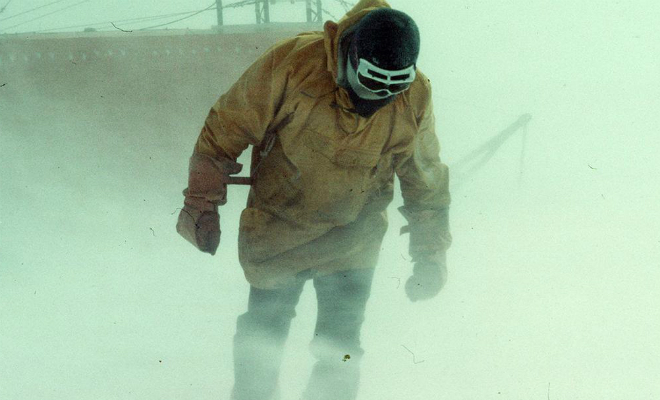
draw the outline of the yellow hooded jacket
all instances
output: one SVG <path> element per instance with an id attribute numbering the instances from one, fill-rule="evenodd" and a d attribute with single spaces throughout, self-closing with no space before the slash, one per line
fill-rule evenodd
<path id="1" fill-rule="evenodd" d="M 247 207 L 241 214 L 239 236 L 239 258 L 249 284 L 261 288 L 272 288 L 285 285 L 299 272 L 310 269 L 322 274 L 349 269 L 374 267 L 387 226 L 386 208 L 393 198 L 393 181 L 395 172 L 400 181 L 405 204 L 402 211 L 410 223 L 411 241 L 410 253 L 413 257 L 445 250 L 451 242 L 447 221 L 447 209 L 450 202 L 447 167 L 439 160 L 440 147 L 435 133 L 430 81 L 420 71 L 408 90 L 366 119 L 351 111 L 353 107 L 347 91 L 338 85 L 342 73 L 337 64 L 341 56 L 339 46 L 342 35 L 370 10 L 390 6 L 383 0 L 362 0 L 337 23 L 326 21 L 323 32 L 307 32 L 278 43 L 264 53 L 212 107 L 195 147 L 195 151 L 219 159 L 228 158 L 234 161 L 250 145 L 259 147 L 267 131 L 276 129 L 277 140 L 270 153 L 262 159 L 249 194 Z M 253 152 L 253 166 L 258 157 Z"/>

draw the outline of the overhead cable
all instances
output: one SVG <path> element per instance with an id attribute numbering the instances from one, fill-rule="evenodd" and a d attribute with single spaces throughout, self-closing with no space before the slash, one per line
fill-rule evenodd
<path id="1" fill-rule="evenodd" d="M 58 0 L 41 6 L 24 11 L 2 19 L 0 19 L 0 22 L 14 18 L 18 16 L 26 14 L 37 10 L 66 0 Z M 9 3 L 9 2 L 3 7 L 2 12 L 6 8 Z"/>
<path id="2" fill-rule="evenodd" d="M 182 12 L 167 14 L 151 16 L 135 18 L 120 20 L 99 22 L 95 23 L 82 24 L 71 26 L 53 28 L 36 31 L 37 33 L 50 32 L 60 30 L 82 28 L 101 26 L 105 25 L 110 27 L 113 23 L 117 24 L 153 21 L 161 19 L 169 18 L 182 15 L 186 15 L 198 11 L 196 10 L 194 11 Z"/>
<path id="3" fill-rule="evenodd" d="M 169 25 L 186 19 L 190 18 L 206 11 L 208 11 L 212 9 L 217 9 L 216 4 L 215 2 L 206 8 L 193 13 L 185 17 L 180 18 L 176 20 L 165 23 L 144 28 L 138 29 L 141 30 L 147 30 Z"/>
<path id="4" fill-rule="evenodd" d="M 321 10 L 326 14 L 328 15 L 336 21 L 338 20 L 331 12 L 324 8 Z"/>
<path id="5" fill-rule="evenodd" d="M 84 24 L 39 30 L 38 33 L 69 29 L 94 27 L 97 26 L 110 26 L 115 24 L 128 23 L 136 23 L 150 21 L 183 15 L 186 16 L 181 18 L 161 24 L 138 29 L 135 30 L 147 30 L 169 25 L 193 17 L 206 11 L 217 10 L 216 2 L 203 9 L 192 11 L 166 14 L 144 17 Z M 84 0 L 75 4 L 32 19 L 10 27 L 1 29 L 0 32 L 5 31 L 24 24 L 56 13 L 92 0 Z M 264 0 L 243 0 L 232 3 L 223 5 L 222 9 L 236 8 L 254 4 Z M 4 19 L 0 19 L 1 21 L 34 11 L 66 0 L 58 0 L 42 6 L 29 10 L 23 12 Z M 337 19 L 331 12 L 324 8 L 323 12 L 336 20 Z M 351 3 L 344 0 L 337 0 L 343 5 L 351 6 Z"/>
<path id="6" fill-rule="evenodd" d="M 172 21 L 166 23 L 148 27 L 137 29 L 140 30 L 147 30 L 169 25 L 192 17 L 202 13 L 206 11 L 214 10 L 218 9 L 215 2 L 206 8 L 195 12 L 185 17 Z M 257 3 L 258 0 L 243 0 L 245 1 L 240 1 L 225 5 L 224 4 L 221 9 L 236 8 Z"/>
<path id="7" fill-rule="evenodd" d="M 79 2 L 63 8 L 54 11 L 34 18 L 6 28 L 0 30 L 0 32 L 8 30 L 25 24 L 45 17 L 58 13 L 77 6 L 84 3 L 91 1 L 92 0 L 84 0 Z"/>
<path id="8" fill-rule="evenodd" d="M 352 3 L 345 0 L 335 0 L 343 6 L 346 12 L 350 11 L 355 5 L 355 3 Z"/>
<path id="9" fill-rule="evenodd" d="M 108 21 L 95 23 L 81 24 L 70 26 L 46 29 L 37 31 L 37 33 L 50 32 L 60 30 L 82 28 L 100 26 L 105 25 L 109 27 L 114 23 L 115 24 L 152 21 L 156 20 L 184 15 L 187 15 L 186 19 L 205 11 L 216 10 L 215 4 L 214 4 L 206 9 L 166 14 L 129 19 L 112 21 Z M 236 8 L 248 5 L 252 5 L 256 3 L 256 0 L 242 0 L 234 3 L 223 5 L 222 9 Z M 168 25 L 183 20 L 181 19 L 175 21 L 171 21 L 162 25 Z M 141 30 L 152 29 L 157 26 L 154 26 L 138 29 Z"/>
<path id="10" fill-rule="evenodd" d="M 4 12 L 9 4 L 10 4 L 12 0 L 8 0 L 6 4 L 0 9 L 0 13 Z"/>
<path id="11" fill-rule="evenodd" d="M 257 1 L 261 2 L 263 0 L 243 0 L 245 1 L 240 1 L 233 3 L 225 5 L 223 5 L 222 9 L 229 8 L 235 8 L 244 6 L 248 5 L 252 5 L 256 3 L 257 3 Z"/>

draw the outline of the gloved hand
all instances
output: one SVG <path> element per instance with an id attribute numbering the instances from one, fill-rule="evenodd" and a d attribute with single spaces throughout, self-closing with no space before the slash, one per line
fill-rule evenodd
<path id="1" fill-rule="evenodd" d="M 405 287 L 406 294 L 411 301 L 426 300 L 435 297 L 444 286 L 447 280 L 446 252 L 442 251 L 432 255 L 420 257 L 415 261 L 412 275 L 407 281 Z"/>
<path id="2" fill-rule="evenodd" d="M 183 193 L 185 197 L 184 206 L 180 212 L 177 224 L 177 232 L 201 251 L 214 255 L 219 245 L 221 233 L 217 206 L 226 204 L 226 184 L 230 175 L 240 172 L 242 165 L 227 159 L 218 160 L 206 155 L 195 153 L 190 160 L 189 178 L 188 187 Z"/>
<path id="3" fill-rule="evenodd" d="M 219 215 L 217 211 L 217 207 L 211 203 L 192 197 L 187 196 L 184 202 L 184 206 L 181 210 L 177 224 L 177 232 L 201 251 L 214 255 L 219 245 L 221 233 L 219 222 Z"/>

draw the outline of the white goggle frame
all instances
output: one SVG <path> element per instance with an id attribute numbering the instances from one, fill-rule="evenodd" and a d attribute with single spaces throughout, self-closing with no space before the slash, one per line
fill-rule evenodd
<path id="1" fill-rule="evenodd" d="M 395 71 L 382 69 L 374 65 L 367 60 L 360 57 L 357 70 L 358 76 L 361 75 L 378 82 L 388 85 L 410 84 L 415 80 L 416 74 L 415 64 L 404 69 Z M 362 87 L 371 92 L 376 93 L 387 92 L 391 95 L 399 93 L 407 89 L 407 87 L 397 91 L 393 92 L 386 88 L 377 90 L 370 89 L 362 84 L 358 77 L 358 82 Z M 403 75 L 409 75 L 406 79 L 393 79 L 391 78 L 401 76 Z M 376 76 L 370 72 L 372 71 L 382 76 Z"/>

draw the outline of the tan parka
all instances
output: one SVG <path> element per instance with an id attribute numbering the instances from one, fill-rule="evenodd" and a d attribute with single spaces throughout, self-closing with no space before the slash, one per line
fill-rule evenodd
<path id="1" fill-rule="evenodd" d="M 212 107 L 195 147 L 195 151 L 218 159 L 226 158 L 235 161 L 250 144 L 259 149 L 267 132 L 276 130 L 276 141 L 270 153 L 261 160 L 257 153 L 253 153 L 253 167 L 260 162 L 249 196 L 247 207 L 241 214 L 239 236 L 239 258 L 249 284 L 262 288 L 272 288 L 287 284 L 299 272 L 310 269 L 322 274 L 349 269 L 374 267 L 387 226 L 386 208 L 393 198 L 393 181 L 395 172 L 400 181 L 405 205 L 401 210 L 408 220 L 411 237 L 410 253 L 414 258 L 445 250 L 451 242 L 447 221 L 447 210 L 450 202 L 447 167 L 439 160 L 439 144 L 435 134 L 430 81 L 419 71 L 410 89 L 398 95 L 396 99 L 367 118 L 350 111 L 353 107 L 347 91 L 337 85 L 339 43 L 343 33 L 372 9 L 390 6 L 383 0 L 362 0 L 337 23 L 327 21 L 322 32 L 309 32 L 281 41 L 264 53 Z"/>

